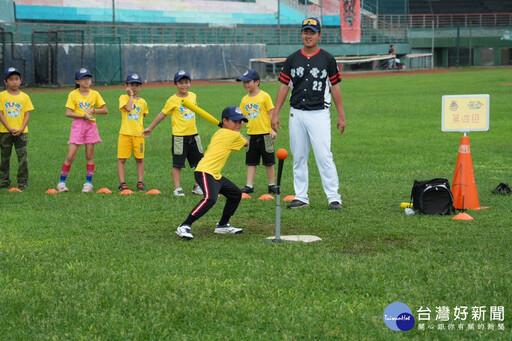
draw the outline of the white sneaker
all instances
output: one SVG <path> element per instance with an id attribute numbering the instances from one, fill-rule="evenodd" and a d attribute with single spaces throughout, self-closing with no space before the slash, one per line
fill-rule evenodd
<path id="1" fill-rule="evenodd" d="M 84 183 L 82 191 L 82 193 L 88 193 L 93 191 L 93 185 L 90 183 Z"/>
<path id="2" fill-rule="evenodd" d="M 180 237 L 188 240 L 192 240 L 193 239 L 193 235 L 191 233 L 191 227 L 187 225 L 179 225 L 175 233 Z"/>
<path id="3" fill-rule="evenodd" d="M 59 182 L 57 188 L 58 192 L 68 192 L 68 189 L 65 182 Z"/>
<path id="4" fill-rule="evenodd" d="M 191 192 L 196 195 L 201 195 L 201 196 L 205 194 L 203 192 L 199 185 L 195 186 L 194 186 Z"/>
<path id="5" fill-rule="evenodd" d="M 183 189 L 180 187 L 179 187 L 175 189 L 173 193 L 175 197 L 176 196 L 185 196 Z"/>
<path id="6" fill-rule="evenodd" d="M 217 223 L 215 228 L 214 233 L 219 234 L 239 234 L 243 233 L 243 229 L 239 228 L 232 227 L 229 223 L 224 225 L 218 225 L 218 223 Z"/>

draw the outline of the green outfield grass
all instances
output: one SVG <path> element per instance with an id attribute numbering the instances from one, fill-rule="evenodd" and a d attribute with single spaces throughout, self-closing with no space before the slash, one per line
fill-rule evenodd
<path id="1" fill-rule="evenodd" d="M 66 91 L 37 92 L 27 88 L 35 107 L 29 126 L 29 187 L 22 193 L 0 192 L 0 340 L 50 339 L 55 340 L 219 340 L 301 340 L 468 339 L 511 340 L 512 298 L 510 280 L 512 274 L 511 197 L 494 196 L 490 192 L 501 182 L 512 183 L 511 68 L 483 70 L 416 75 L 404 73 L 384 76 L 346 79 L 341 83 L 348 129 L 341 138 L 336 132 L 333 113 L 333 151 L 340 178 L 343 211 L 330 211 L 312 155 L 310 159 L 310 207 L 298 210 L 282 209 L 282 234 L 314 234 L 324 239 L 315 243 L 265 243 L 265 238 L 275 233 L 275 201 L 256 200 L 267 188 L 265 170 L 259 167 L 253 199 L 243 200 L 231 224 L 245 229 L 243 235 L 218 236 L 212 233 L 224 205 L 223 199 L 193 226 L 194 240 L 189 242 L 177 238 L 173 232 L 200 198 L 189 193 L 194 183 L 192 169 L 183 169 L 182 182 L 187 197 L 174 198 L 171 174 L 171 118 L 164 120 L 147 140 L 145 183 L 148 189 L 158 188 L 163 194 L 119 196 L 116 152 L 120 118 L 117 100 L 124 90 L 100 89 L 110 113 L 96 118 L 104 142 L 96 146 L 95 191 L 105 186 L 113 191 L 112 195 L 80 193 L 85 177 L 84 149 L 80 149 L 68 179 L 69 194 L 47 195 L 45 190 L 56 187 L 67 149 L 71 120 L 65 117 Z M 480 204 L 490 209 L 470 212 L 475 221 L 453 221 L 449 216 L 405 216 L 399 202 L 408 201 L 413 181 L 441 177 L 453 179 L 461 133 L 441 133 L 441 95 L 490 94 L 490 131 L 469 133 Z M 238 105 L 245 92 L 241 84 L 198 86 L 191 85 L 200 106 L 218 117 L 225 106 Z M 395 300 L 408 304 L 417 320 L 420 307 L 431 309 L 430 321 L 417 321 L 410 332 L 391 331 L 383 322 L 384 309 Z M 139 94 L 149 102 L 150 114 L 144 123 L 148 126 L 175 88 L 143 88 Z M 246 170 L 243 151 L 231 155 L 223 174 L 240 186 L 245 186 Z M 454 321 L 453 309 L 462 306 L 487 308 L 483 320 Z M 292 157 L 285 161 L 282 185 L 283 196 L 293 194 Z M 283 109 L 276 147 L 288 149 L 287 106 Z M 205 147 L 217 128 L 198 117 L 198 128 Z M 137 179 L 134 159 L 127 161 L 127 183 L 134 189 Z M 491 306 L 505 307 L 504 321 L 490 321 Z M 450 321 L 436 320 L 436 307 L 450 308 Z M 275 99 L 278 83 L 262 83 L 261 87 Z M 14 153 L 11 170 L 15 176 L 17 167 Z"/>

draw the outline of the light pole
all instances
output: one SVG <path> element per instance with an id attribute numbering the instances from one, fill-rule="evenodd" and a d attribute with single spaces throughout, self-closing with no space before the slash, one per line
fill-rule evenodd
<path id="1" fill-rule="evenodd" d="M 434 24 L 434 20 L 432 20 L 432 37 L 431 52 L 432 56 L 431 57 L 431 69 L 435 68 L 434 67 L 434 49 L 435 33 Z"/>
<path id="2" fill-rule="evenodd" d="M 115 27 L 116 23 L 115 12 L 115 0 L 112 0 L 112 25 L 113 35 L 116 36 L 116 31 Z"/>
<path id="3" fill-rule="evenodd" d="M 280 46 L 281 42 L 281 24 L 280 13 L 280 0 L 278 0 L 277 5 L 277 15 L 278 33 L 278 43 Z"/>
<path id="4" fill-rule="evenodd" d="M 116 22 L 115 13 L 115 0 L 112 0 L 112 23 L 114 26 Z"/>

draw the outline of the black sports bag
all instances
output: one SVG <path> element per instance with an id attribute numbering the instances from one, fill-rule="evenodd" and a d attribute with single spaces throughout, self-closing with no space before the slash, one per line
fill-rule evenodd
<path id="1" fill-rule="evenodd" d="M 411 201 L 413 204 L 413 208 L 423 214 L 436 215 L 440 215 L 451 214 L 455 212 L 455 208 L 453 206 L 453 196 L 450 189 L 449 180 L 441 178 L 437 178 L 426 181 L 419 181 L 415 180 L 411 193 Z"/>

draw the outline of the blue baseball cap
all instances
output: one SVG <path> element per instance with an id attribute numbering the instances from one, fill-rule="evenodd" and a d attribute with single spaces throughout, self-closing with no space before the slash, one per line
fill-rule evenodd
<path id="1" fill-rule="evenodd" d="M 191 80 L 191 77 L 189 73 L 184 70 L 179 70 L 174 76 L 174 82 L 177 82 L 183 78 L 187 78 Z"/>
<path id="2" fill-rule="evenodd" d="M 131 73 L 133 74 L 129 74 L 126 79 L 126 83 L 136 83 L 143 84 L 143 81 L 141 77 L 136 73 Z"/>
<path id="3" fill-rule="evenodd" d="M 18 74 L 21 78 L 21 74 L 20 72 L 17 68 L 13 67 L 8 67 L 10 68 L 7 68 L 4 74 L 4 80 L 5 80 L 13 74 Z"/>
<path id="4" fill-rule="evenodd" d="M 87 76 L 93 77 L 92 73 L 87 69 L 85 68 L 80 68 L 75 74 L 75 79 L 78 80 L 79 80 Z"/>
<path id="5" fill-rule="evenodd" d="M 260 78 L 259 74 L 255 70 L 249 69 L 241 76 L 235 80 L 240 81 L 247 82 L 252 80 L 255 81 L 260 80 Z"/>
<path id="6" fill-rule="evenodd" d="M 239 107 L 235 106 L 232 106 L 225 108 L 222 113 L 222 118 L 226 118 L 235 121 L 243 120 L 244 122 L 248 122 L 248 119 L 243 115 L 241 110 Z"/>
<path id="7" fill-rule="evenodd" d="M 321 32 L 321 26 L 320 22 L 317 18 L 311 17 L 304 20 L 303 21 L 301 30 L 310 29 L 314 31 L 315 32 Z"/>

